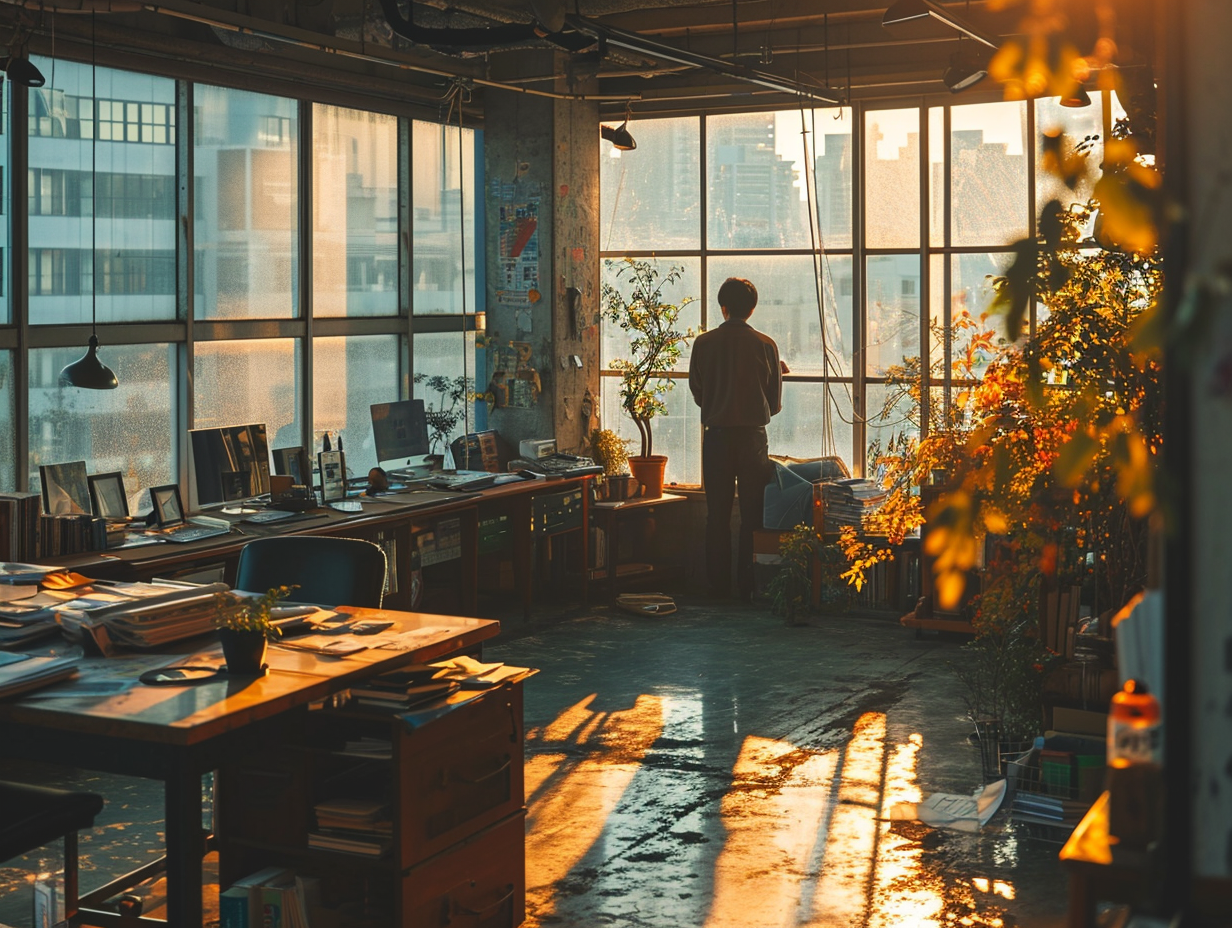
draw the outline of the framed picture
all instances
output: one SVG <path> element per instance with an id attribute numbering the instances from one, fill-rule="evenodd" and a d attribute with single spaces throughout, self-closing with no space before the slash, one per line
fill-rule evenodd
<path id="1" fill-rule="evenodd" d="M 87 476 L 88 487 L 92 510 L 96 517 L 113 520 L 125 520 L 129 515 L 128 504 L 121 471 Z"/>
<path id="2" fill-rule="evenodd" d="M 154 518 L 157 525 L 164 528 L 184 524 L 184 511 L 178 485 L 166 485 L 158 487 L 150 488 L 150 494 Z"/>
<path id="3" fill-rule="evenodd" d="M 275 473 L 292 477 L 294 484 L 308 486 L 311 482 L 311 468 L 307 450 L 301 446 L 273 449 Z"/>
<path id="4" fill-rule="evenodd" d="M 48 514 L 71 514 L 75 513 L 90 514 L 91 508 L 85 461 L 72 462 L 46 465 L 39 465 L 43 511 Z"/>
<path id="5" fill-rule="evenodd" d="M 320 452 L 318 456 L 318 462 L 321 480 L 322 503 L 346 499 L 346 484 L 344 452 L 337 450 Z"/>

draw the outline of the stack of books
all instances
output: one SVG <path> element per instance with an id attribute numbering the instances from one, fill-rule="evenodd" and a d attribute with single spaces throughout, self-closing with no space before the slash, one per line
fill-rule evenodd
<path id="1" fill-rule="evenodd" d="M 1018 790 L 1014 796 L 1011 809 L 1011 816 L 1014 821 L 1051 826 L 1067 833 L 1074 829 L 1089 809 L 1091 803 L 1080 800 L 1072 800 L 1040 792 Z"/>
<path id="2" fill-rule="evenodd" d="M 447 696 L 460 687 L 457 682 L 447 678 L 448 669 L 426 665 L 409 665 L 402 668 L 377 676 L 350 690 L 350 697 L 353 704 L 378 709 L 401 710 Z"/>
<path id="3" fill-rule="evenodd" d="M 320 905 L 320 888 L 318 879 L 298 876 L 292 870 L 275 867 L 270 867 L 238 880 L 227 889 L 219 893 L 219 928 L 310 928 L 309 914 Z"/>
<path id="4" fill-rule="evenodd" d="M 42 515 L 39 520 L 38 541 L 38 557 L 50 557 L 78 554 L 107 548 L 107 524 L 105 520 L 81 513 Z"/>
<path id="5" fill-rule="evenodd" d="M 848 525 L 858 528 L 862 525 L 864 518 L 876 512 L 886 498 L 886 491 L 873 481 L 861 478 L 848 478 L 822 484 L 822 491 L 824 503 L 825 531 L 834 531 Z"/>
<path id="6" fill-rule="evenodd" d="M 388 805 L 381 800 L 339 798 L 317 803 L 314 808 L 318 829 L 308 835 L 309 847 L 376 858 L 384 856 L 390 850 L 392 835 L 392 822 Z"/>
<path id="7" fill-rule="evenodd" d="M 97 625 L 103 625 L 116 643 L 135 648 L 150 648 L 208 633 L 215 627 L 216 608 L 214 594 L 229 589 L 223 582 L 201 585 L 163 581 L 149 584 L 117 584 L 109 586 L 105 595 L 86 595 L 56 608 L 59 624 L 67 636 L 75 640 L 81 639 L 85 630 Z"/>
<path id="8" fill-rule="evenodd" d="M 41 498 L 39 493 L 0 493 L 0 561 L 9 560 L 20 561 L 35 557 Z"/>

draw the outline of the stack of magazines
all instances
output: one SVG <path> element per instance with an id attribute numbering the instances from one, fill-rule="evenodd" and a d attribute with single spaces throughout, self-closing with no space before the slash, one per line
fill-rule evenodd
<path id="1" fill-rule="evenodd" d="M 34 656 L 18 654 L 0 654 L 0 699 L 12 696 L 62 680 L 76 673 L 76 659 Z"/>
<path id="2" fill-rule="evenodd" d="M 388 805 L 378 800 L 339 798 L 317 803 L 314 808 L 318 830 L 309 834 L 308 843 L 310 847 L 372 857 L 382 857 L 390 850 L 392 835 L 392 821 Z"/>
<path id="3" fill-rule="evenodd" d="M 216 610 L 214 595 L 229 588 L 223 582 L 201 585 L 159 581 L 147 584 L 117 584 L 56 607 L 59 624 L 69 639 L 80 640 L 85 631 L 99 625 L 106 628 L 115 643 L 133 648 L 150 648 L 208 633 L 213 629 Z"/>

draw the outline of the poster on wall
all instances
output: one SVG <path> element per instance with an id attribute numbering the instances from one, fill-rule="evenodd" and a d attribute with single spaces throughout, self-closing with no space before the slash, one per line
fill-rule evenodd
<path id="1" fill-rule="evenodd" d="M 532 197 L 520 202 L 505 201 L 500 205 L 499 274 L 497 297 L 500 303 L 515 306 L 528 306 L 540 300 L 539 279 L 539 248 L 538 223 L 539 197 Z"/>

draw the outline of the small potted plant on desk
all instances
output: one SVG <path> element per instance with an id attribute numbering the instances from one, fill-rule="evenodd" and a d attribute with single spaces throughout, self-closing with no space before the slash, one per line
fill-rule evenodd
<path id="1" fill-rule="evenodd" d="M 466 404 L 472 397 L 471 380 L 462 374 L 452 377 L 419 373 L 412 378 L 415 384 L 426 384 L 429 389 L 437 394 L 436 402 L 425 402 L 425 415 L 429 432 L 429 457 L 434 469 L 439 470 L 443 464 L 445 451 L 456 427 L 466 417 Z"/>
<path id="2" fill-rule="evenodd" d="M 652 418 L 667 411 L 663 397 L 675 384 L 666 374 L 674 369 L 687 343 L 696 333 L 690 328 L 682 332 L 678 327 L 680 312 L 695 298 L 687 297 L 676 303 L 665 302 L 662 292 L 665 286 L 676 284 L 685 269 L 680 266 L 670 266 L 665 274 L 660 273 L 657 263 L 630 259 L 621 262 L 607 261 L 608 270 L 614 269 L 618 285 L 604 283 L 602 287 L 602 313 L 607 320 L 619 326 L 628 336 L 630 358 L 612 360 L 611 367 L 622 372 L 621 405 L 636 425 L 641 439 L 640 455 L 628 457 L 630 468 L 641 486 L 644 499 L 661 497 L 666 456 L 653 454 Z M 625 295 L 622 286 L 629 286 L 629 296 Z"/>
<path id="3" fill-rule="evenodd" d="M 632 478 L 628 470 L 627 439 L 620 438 L 614 431 L 607 429 L 596 429 L 591 432 L 589 439 L 592 459 L 603 468 L 602 480 L 598 483 L 601 498 L 612 501 L 625 500 L 630 494 Z"/>
<path id="4" fill-rule="evenodd" d="M 216 622 L 228 673 L 232 675 L 260 675 L 266 670 L 265 659 L 268 640 L 279 636 L 279 629 L 271 623 L 271 609 L 290 594 L 292 587 L 278 586 L 253 599 L 241 597 L 229 591 L 215 594 Z"/>

